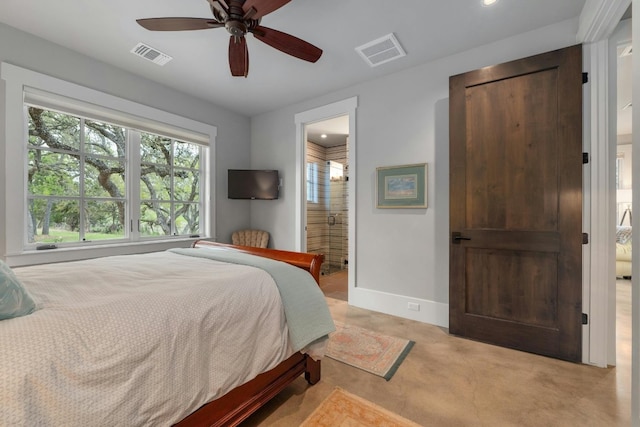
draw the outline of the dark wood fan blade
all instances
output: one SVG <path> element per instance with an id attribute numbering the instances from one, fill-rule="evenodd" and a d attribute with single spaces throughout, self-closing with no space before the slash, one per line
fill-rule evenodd
<path id="1" fill-rule="evenodd" d="M 245 37 L 241 37 L 231 36 L 229 46 L 229 63 L 232 76 L 241 76 L 248 77 L 249 62 L 248 51 Z"/>
<path id="2" fill-rule="evenodd" d="M 172 17 L 168 17 L 164 18 L 154 18 L 140 19 L 136 20 L 137 23 L 148 30 L 157 31 L 174 31 L 197 30 L 221 27 L 223 27 L 225 23 L 220 23 L 212 19 L 198 18 Z"/>
<path id="3" fill-rule="evenodd" d="M 291 1 L 292 0 L 246 0 L 242 7 L 245 14 L 249 14 L 247 17 L 251 19 L 258 19 L 265 15 L 274 11 L 278 9 Z M 252 8 L 256 11 L 251 13 L 250 13 Z"/>
<path id="4" fill-rule="evenodd" d="M 269 45 L 285 53 L 303 60 L 315 63 L 319 59 L 323 52 L 321 49 L 305 41 L 291 35 L 269 28 L 261 26 L 257 26 L 250 30 L 256 38 Z"/>

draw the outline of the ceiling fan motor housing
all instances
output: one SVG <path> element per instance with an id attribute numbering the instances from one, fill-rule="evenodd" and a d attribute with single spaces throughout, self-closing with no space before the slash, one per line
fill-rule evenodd
<path id="1" fill-rule="evenodd" d="M 228 32 L 232 35 L 237 37 L 241 37 L 245 35 L 247 31 L 247 27 L 243 21 L 230 19 L 225 22 L 225 27 Z"/>

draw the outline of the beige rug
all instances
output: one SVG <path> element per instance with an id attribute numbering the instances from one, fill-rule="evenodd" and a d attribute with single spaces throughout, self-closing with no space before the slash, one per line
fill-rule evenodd
<path id="1" fill-rule="evenodd" d="M 415 343 L 409 340 L 381 334 L 367 329 L 335 321 L 336 331 L 330 334 L 326 356 L 390 380 Z"/>
<path id="2" fill-rule="evenodd" d="M 301 427 L 376 427 L 384 426 L 395 427 L 420 427 L 419 425 L 387 410 L 371 402 L 350 393 L 336 386 L 334 390 L 310 416 L 301 424 Z"/>

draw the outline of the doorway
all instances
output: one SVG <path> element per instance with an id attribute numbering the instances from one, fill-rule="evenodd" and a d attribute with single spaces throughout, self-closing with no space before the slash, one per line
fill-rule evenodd
<path id="1" fill-rule="evenodd" d="M 348 161 L 349 143 L 349 115 L 343 115 L 337 117 L 312 123 L 305 125 L 306 143 L 306 210 L 307 252 L 325 254 L 325 259 L 321 271 L 320 285 L 325 295 L 343 300 L 348 300 L 348 265 L 349 261 L 348 206 L 348 197 L 349 165 Z"/>
<path id="2" fill-rule="evenodd" d="M 629 7 L 618 26 L 610 38 L 610 60 L 611 78 L 615 78 L 615 101 L 610 104 L 615 107 L 614 134 L 611 139 L 611 143 L 614 147 L 615 161 L 613 168 L 615 175 L 615 219 L 616 223 L 615 252 L 615 286 L 614 290 L 615 302 L 613 308 L 615 319 L 611 326 L 612 330 L 611 334 L 615 337 L 615 364 L 619 376 L 626 379 L 619 386 L 621 391 L 631 394 L 631 384 L 624 372 L 631 372 L 631 360 L 629 356 L 632 343 L 631 287 L 632 273 L 631 268 L 632 238 L 632 164 L 633 149 L 632 142 L 632 74 L 631 7 Z"/>
<path id="3" fill-rule="evenodd" d="M 307 253 L 307 189 L 307 136 L 310 126 L 316 123 L 323 122 L 339 117 L 347 117 L 348 126 L 343 133 L 348 135 L 347 143 L 346 162 L 349 180 L 344 179 L 346 190 L 346 213 L 342 219 L 343 223 L 342 230 L 346 230 L 346 238 L 341 239 L 347 247 L 343 270 L 333 275 L 322 275 L 320 279 L 321 284 L 337 274 L 341 274 L 347 277 L 347 291 L 343 298 L 350 299 L 356 286 L 357 254 L 355 249 L 356 233 L 355 221 L 356 213 L 356 156 L 357 139 L 356 124 L 357 96 L 346 99 L 302 112 L 296 114 L 294 118 L 296 126 L 296 210 L 295 214 L 296 250 Z M 344 287 L 344 278 L 340 286 Z"/>

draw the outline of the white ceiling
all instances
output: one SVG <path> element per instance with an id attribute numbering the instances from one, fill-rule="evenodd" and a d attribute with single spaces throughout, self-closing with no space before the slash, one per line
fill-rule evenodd
<path id="1" fill-rule="evenodd" d="M 284 54 L 248 35 L 250 66 L 248 78 L 231 78 L 227 60 L 229 34 L 222 28 L 179 32 L 149 32 L 134 22 L 139 18 L 180 16 L 211 18 L 212 14 L 206 0 L 57 0 L 0 0 L 0 21 L 9 25 L 115 66 L 248 116 L 258 114 L 320 95 L 513 35 L 578 16 L 586 0 L 500 0 L 492 7 L 483 7 L 480 0 L 405 0 L 394 2 L 379 0 L 295 0 L 263 18 L 261 25 L 297 36 L 323 49 L 324 53 L 315 65 Z M 353 49 L 390 33 L 394 34 L 407 53 L 404 58 L 373 68 L 369 67 Z M 172 61 L 162 67 L 134 55 L 129 52 L 140 41 L 173 57 Z"/>
<path id="2" fill-rule="evenodd" d="M 323 146 L 330 147 L 341 145 L 344 145 L 349 134 L 349 116 L 347 115 L 306 125 L 307 140 Z"/>

